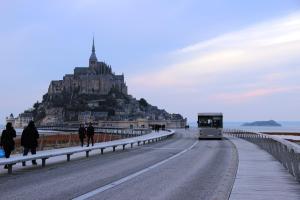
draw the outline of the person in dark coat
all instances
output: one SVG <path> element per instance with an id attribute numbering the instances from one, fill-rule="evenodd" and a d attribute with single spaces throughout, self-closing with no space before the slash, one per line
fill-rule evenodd
<path id="1" fill-rule="evenodd" d="M 94 137 L 93 139 L 94 135 L 94 126 L 93 128 L 92 123 L 89 123 L 89 126 L 87 128 L 87 148 L 89 145 L 91 139 L 92 145 L 93 147 L 94 144 Z"/>
<path id="2" fill-rule="evenodd" d="M 12 123 L 8 122 L 6 126 L 6 129 L 2 131 L 1 139 L 0 144 L 0 145 L 3 149 L 5 153 L 5 157 L 8 158 L 10 157 L 11 153 L 15 148 L 15 144 L 14 139 L 16 136 L 16 132 L 14 128 L 12 127 Z M 5 165 L 4 168 L 7 168 L 7 165 Z"/>
<path id="3" fill-rule="evenodd" d="M 23 156 L 26 156 L 30 150 L 32 155 L 36 154 L 36 149 L 38 146 L 38 142 L 39 134 L 35 125 L 33 121 L 30 121 L 27 127 L 25 127 L 22 133 L 21 140 L 21 147 L 22 145 L 24 149 L 23 154 Z M 32 164 L 35 165 L 37 164 L 35 160 L 32 160 Z M 22 162 L 23 166 L 27 165 L 25 163 L 25 162 Z"/>
<path id="4" fill-rule="evenodd" d="M 82 148 L 84 144 L 84 139 L 86 134 L 86 130 L 84 126 L 83 127 L 83 123 L 82 125 L 81 123 L 78 131 L 79 137 L 81 144 Z"/>

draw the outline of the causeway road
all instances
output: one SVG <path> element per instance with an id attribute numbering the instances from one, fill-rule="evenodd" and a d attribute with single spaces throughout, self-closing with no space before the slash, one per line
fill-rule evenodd
<path id="1" fill-rule="evenodd" d="M 140 146 L 134 146 L 132 149 L 127 147 L 125 150 L 117 149 L 116 153 L 107 149 L 102 156 L 99 151 L 88 158 L 82 157 L 75 158 L 69 162 L 64 161 L 47 164 L 45 168 L 41 168 L 40 162 L 38 167 L 31 167 L 21 168 L 15 171 L 12 175 L 4 174 L 0 174 L 0 199 L 10 200 L 11 199 L 40 199 L 75 199 L 80 200 L 84 199 L 131 200 L 162 200 L 201 199 L 205 200 L 214 199 L 227 199 L 231 191 L 233 185 L 238 164 L 238 155 L 235 147 L 228 139 L 220 140 L 197 140 L 197 130 L 182 130 L 180 129 L 169 139 Z"/>

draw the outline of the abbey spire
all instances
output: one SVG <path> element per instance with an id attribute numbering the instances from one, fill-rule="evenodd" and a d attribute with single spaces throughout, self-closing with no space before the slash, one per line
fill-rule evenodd
<path id="1" fill-rule="evenodd" d="M 95 49 L 94 40 L 94 35 L 93 37 L 93 42 L 92 49 L 92 53 L 95 53 Z"/>
<path id="2" fill-rule="evenodd" d="M 89 59 L 89 66 L 95 66 L 97 63 L 97 58 L 95 52 L 94 37 L 93 38 L 92 51 L 91 55 Z"/>

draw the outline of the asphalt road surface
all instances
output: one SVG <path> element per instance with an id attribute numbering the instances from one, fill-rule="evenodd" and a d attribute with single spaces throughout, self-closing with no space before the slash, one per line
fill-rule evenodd
<path id="1" fill-rule="evenodd" d="M 227 199 L 230 193 L 233 184 L 238 163 L 237 152 L 233 144 L 228 140 L 197 140 L 196 131 L 177 130 L 175 135 L 171 138 L 166 140 L 133 148 L 134 149 L 119 150 L 115 152 L 105 152 L 104 155 L 97 154 L 88 158 L 81 158 L 65 162 L 57 163 L 48 165 L 44 168 L 38 167 L 15 171 L 13 175 L 2 175 L 0 178 L 0 199 L 10 200 L 11 199 L 53 199 L 57 200 L 64 199 L 109 199 L 113 200 L 122 199 L 138 200 L 149 199 L 159 200 L 200 199 Z"/>

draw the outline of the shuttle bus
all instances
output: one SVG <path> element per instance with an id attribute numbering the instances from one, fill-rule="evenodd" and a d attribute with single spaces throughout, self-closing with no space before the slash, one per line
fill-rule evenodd
<path id="1" fill-rule="evenodd" d="M 204 139 L 208 138 L 221 139 L 223 138 L 222 134 L 223 124 L 223 114 L 221 113 L 198 113 L 198 119 L 197 124 L 198 122 L 199 135 L 199 139 Z"/>

